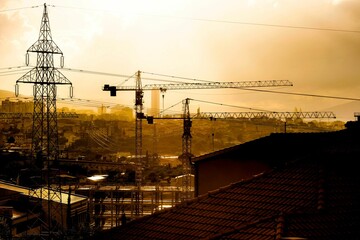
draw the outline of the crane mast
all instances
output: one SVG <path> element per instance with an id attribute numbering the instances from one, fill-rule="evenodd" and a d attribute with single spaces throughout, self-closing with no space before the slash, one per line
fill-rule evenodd
<path id="1" fill-rule="evenodd" d="M 182 185 L 182 191 L 181 200 L 185 201 L 192 198 L 191 185 L 191 144 L 192 134 L 191 136 L 192 119 L 207 119 L 211 120 L 222 119 L 264 119 L 268 118 L 283 119 L 308 118 L 312 119 L 319 118 L 337 118 L 333 112 L 266 112 L 199 112 L 193 115 L 191 115 L 189 110 L 190 98 L 187 98 L 182 101 L 183 105 L 183 114 L 181 118 L 176 116 L 163 118 L 164 117 L 154 118 L 151 117 L 151 119 L 183 119 L 182 151 L 182 154 L 180 158 L 182 163 L 183 176 Z"/>
<path id="2" fill-rule="evenodd" d="M 182 147 L 182 154 L 180 158 L 181 160 L 183 173 L 182 180 L 182 193 L 181 200 L 184 201 L 192 198 L 191 193 L 191 138 L 192 140 L 191 132 L 192 120 L 191 122 L 189 107 L 190 99 L 188 98 L 184 100 L 183 101 L 183 124 Z"/>
<path id="3" fill-rule="evenodd" d="M 143 108 L 143 93 L 141 85 L 141 73 L 139 70 L 136 74 L 136 80 L 135 103 L 135 115 L 136 113 L 135 120 L 135 151 L 136 163 L 135 182 L 136 186 L 135 195 L 135 215 L 137 216 L 141 214 L 140 204 L 141 198 L 140 193 L 142 181 L 142 125 L 142 119 L 144 119 Z"/>

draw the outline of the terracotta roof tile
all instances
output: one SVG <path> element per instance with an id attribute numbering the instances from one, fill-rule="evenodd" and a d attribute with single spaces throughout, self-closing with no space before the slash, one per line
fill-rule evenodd
<path id="1" fill-rule="evenodd" d="M 346 156 L 342 152 L 338 154 L 323 152 L 324 154 L 304 156 L 296 161 L 246 181 L 235 183 L 154 215 L 133 221 L 124 226 L 102 232 L 96 239 L 274 239 L 277 234 L 283 236 L 306 236 L 310 238 L 314 235 L 316 240 L 322 240 L 321 236 L 339 236 L 339 239 L 357 239 L 353 237 L 359 232 L 360 226 L 359 212 L 360 208 L 360 175 L 357 170 L 357 165 L 351 154 Z M 341 238 L 342 233 L 347 237 Z M 280 217 L 285 220 L 280 222 Z"/>

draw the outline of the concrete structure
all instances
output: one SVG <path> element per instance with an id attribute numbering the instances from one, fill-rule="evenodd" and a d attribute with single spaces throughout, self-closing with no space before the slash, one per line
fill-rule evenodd
<path id="1" fill-rule="evenodd" d="M 160 116 L 160 90 L 158 89 L 155 89 L 151 90 L 151 106 L 150 110 L 148 114 L 151 116 L 158 117 Z"/>

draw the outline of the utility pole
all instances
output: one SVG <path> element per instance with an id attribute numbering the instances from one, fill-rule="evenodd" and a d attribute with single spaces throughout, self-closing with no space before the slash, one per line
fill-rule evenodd
<path id="1" fill-rule="evenodd" d="M 58 237 L 64 224 L 62 216 L 62 211 L 61 207 L 62 203 L 60 181 L 53 172 L 52 168 L 56 166 L 59 154 L 57 117 L 56 102 L 56 85 L 70 85 L 70 97 L 72 97 L 72 84 L 63 74 L 54 67 L 54 54 L 59 54 L 61 68 L 64 64 L 64 58 L 62 52 L 52 39 L 46 3 L 44 9 L 41 24 L 39 38 L 27 51 L 26 56 L 26 65 L 29 65 L 29 53 L 37 53 L 37 61 L 36 66 L 16 81 L 15 92 L 17 96 L 19 92 L 19 87 L 18 83 L 29 83 L 33 84 L 34 107 L 33 112 L 32 143 L 31 151 L 33 160 L 36 160 L 38 169 L 45 170 L 41 175 L 40 185 L 33 186 L 35 189 L 30 190 L 29 197 L 40 200 L 39 204 L 43 207 L 42 203 L 43 199 L 47 200 L 47 214 L 45 222 L 39 217 L 41 224 L 40 235 L 50 238 Z"/>

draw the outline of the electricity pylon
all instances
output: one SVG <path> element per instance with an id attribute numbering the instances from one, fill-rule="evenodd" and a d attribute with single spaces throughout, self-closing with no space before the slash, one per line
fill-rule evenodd
<path id="1" fill-rule="evenodd" d="M 33 185 L 33 189 L 29 191 L 29 196 L 40 201 L 43 212 L 47 212 L 44 217 L 39 217 L 40 225 L 40 236 L 46 236 L 52 239 L 60 234 L 63 223 L 62 212 L 61 207 L 62 203 L 60 183 L 60 179 L 52 172 L 51 168 L 55 166 L 57 162 L 59 154 L 58 135 L 56 100 L 56 85 L 70 85 L 70 97 L 72 97 L 72 84 L 67 78 L 54 67 L 54 54 L 61 54 L 61 68 L 64 63 L 63 53 L 52 39 L 46 3 L 44 9 L 41 24 L 39 38 L 27 51 L 26 56 L 26 65 L 29 65 L 29 53 L 33 52 L 37 54 L 37 61 L 36 66 L 16 81 L 16 85 L 15 92 L 17 96 L 19 92 L 18 83 L 29 83 L 33 84 L 34 107 L 33 112 L 32 143 L 32 158 L 36 160 L 38 168 L 42 170 L 40 183 Z M 46 207 L 42 204 L 43 200 L 47 201 Z"/>

